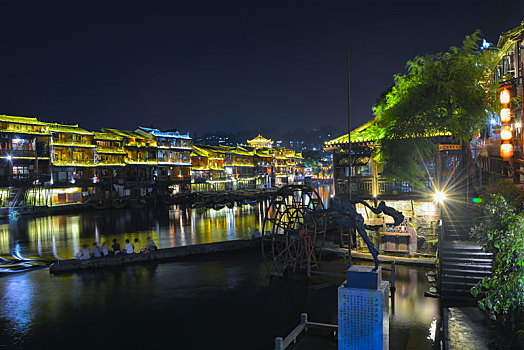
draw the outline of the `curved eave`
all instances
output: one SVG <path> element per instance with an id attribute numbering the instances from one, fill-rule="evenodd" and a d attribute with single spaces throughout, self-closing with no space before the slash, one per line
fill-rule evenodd
<path id="1" fill-rule="evenodd" d="M 50 160 L 50 158 L 49 157 L 45 157 L 27 156 L 11 156 L 11 159 L 12 161 L 17 160 L 37 160 L 35 159 L 42 160 Z M 6 156 L 0 156 L 0 159 L 8 159 L 8 157 Z"/>
<path id="2" fill-rule="evenodd" d="M 52 147 L 58 147 L 77 148 L 86 148 L 93 149 L 97 147 L 95 145 L 83 144 L 73 144 L 59 143 L 51 142 L 50 145 Z"/>
<path id="3" fill-rule="evenodd" d="M 86 167 L 84 168 L 96 167 L 97 165 L 93 163 L 91 164 L 87 164 L 71 163 L 67 162 L 59 163 L 53 162 L 52 165 L 56 167 Z"/>
<path id="4" fill-rule="evenodd" d="M 333 143 L 328 145 L 327 142 L 323 149 L 326 151 L 332 151 L 344 148 L 348 148 L 348 143 L 346 142 L 344 143 Z M 351 143 L 351 147 L 376 147 L 378 143 L 371 141 L 364 141 L 362 142 L 353 142 Z"/>
<path id="5" fill-rule="evenodd" d="M 111 155 L 125 155 L 125 153 L 124 151 L 114 150 L 98 150 L 98 149 L 94 151 L 98 154 Z"/>
<path id="6" fill-rule="evenodd" d="M 112 167 L 116 167 L 116 166 L 120 167 L 124 167 L 127 165 L 124 163 L 97 163 L 96 166 L 99 167 L 105 167 L 103 166 Z"/>
<path id="7" fill-rule="evenodd" d="M 27 134 L 25 135 L 33 135 L 50 136 L 50 132 L 49 131 L 42 133 L 43 132 L 32 131 L 24 130 L 26 131 L 20 130 L 2 129 L 1 128 L 0 133 L 22 134 L 21 135 Z"/>
<path id="8" fill-rule="evenodd" d="M 183 163 L 167 162 L 163 162 L 159 161 L 158 163 L 159 165 L 163 165 L 180 166 L 191 166 L 191 163 Z"/>

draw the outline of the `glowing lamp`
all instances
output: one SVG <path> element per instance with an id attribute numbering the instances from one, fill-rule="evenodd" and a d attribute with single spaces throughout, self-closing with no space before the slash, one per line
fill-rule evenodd
<path id="1" fill-rule="evenodd" d="M 511 158 L 513 155 L 513 145 L 509 143 L 502 143 L 500 147 L 500 154 L 502 158 Z"/>
<path id="2" fill-rule="evenodd" d="M 505 141 L 510 140 L 511 140 L 512 136 L 512 132 L 510 126 L 503 126 L 500 133 L 501 139 Z"/>
<path id="3" fill-rule="evenodd" d="M 440 191 L 435 191 L 435 193 L 433 195 L 434 200 L 439 203 L 442 203 L 446 200 L 446 196 L 444 192 Z"/>
<path id="4" fill-rule="evenodd" d="M 501 122 L 504 123 L 508 123 L 511 119 L 511 113 L 509 108 L 502 108 L 500 114 Z"/>
<path id="5" fill-rule="evenodd" d="M 505 105 L 509 104 L 510 100 L 510 94 L 509 90 L 505 89 L 503 89 L 500 93 L 500 102 Z"/>

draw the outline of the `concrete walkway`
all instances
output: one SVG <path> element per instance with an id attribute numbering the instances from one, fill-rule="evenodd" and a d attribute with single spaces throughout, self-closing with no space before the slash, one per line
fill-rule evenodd
<path id="1" fill-rule="evenodd" d="M 388 263 L 395 261 L 396 264 L 409 265 L 431 267 L 436 267 L 436 258 L 420 257 L 404 257 L 381 254 L 380 253 L 379 258 L 381 262 Z M 341 256 L 347 256 L 348 248 L 342 248 L 326 247 L 328 248 L 323 248 L 323 252 L 329 254 Z M 361 252 L 352 250 L 351 253 L 352 258 L 356 259 L 369 261 L 373 261 L 373 256 L 368 252 Z"/>
<path id="2" fill-rule="evenodd" d="M 444 309 L 444 325 L 445 349 L 450 350 L 485 350 L 489 349 L 489 342 L 491 335 L 485 318 L 480 309 L 476 307 L 451 307 Z"/>

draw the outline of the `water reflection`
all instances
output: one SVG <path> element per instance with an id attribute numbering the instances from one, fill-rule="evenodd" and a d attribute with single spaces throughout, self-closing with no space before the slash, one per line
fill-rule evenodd
<path id="1" fill-rule="evenodd" d="M 288 334 L 296 325 L 302 312 L 307 312 L 311 320 L 328 323 L 337 323 L 337 283 L 321 288 L 314 288 L 315 284 L 327 282 L 321 279 L 310 284 L 306 280 L 296 279 L 286 281 L 266 278 L 266 271 L 258 253 L 251 252 L 225 256 L 219 260 L 210 258 L 192 261 L 130 266 L 120 269 L 91 272 L 55 277 L 43 270 L 0 278 L 0 343 L 16 348 L 25 347 L 56 348 L 55 340 L 60 339 L 60 347 L 78 347 L 78 341 L 82 342 L 80 348 L 101 347 L 116 347 L 146 348 L 161 344 L 172 344 L 181 348 L 204 349 L 246 349 L 267 349 L 273 345 L 275 336 Z M 428 286 L 423 269 L 397 266 L 397 293 L 395 314 L 390 314 L 390 349 L 433 349 L 439 300 L 424 297 L 423 292 Z M 384 279 L 389 279 L 388 273 L 384 273 Z"/>
<path id="2" fill-rule="evenodd" d="M 73 257 L 85 243 L 89 246 L 94 242 L 110 246 L 114 238 L 122 244 L 128 237 L 132 242 L 136 237 L 144 245 L 147 237 L 152 237 L 160 248 L 172 247 L 229 240 L 250 238 L 255 229 L 262 230 L 263 219 L 268 204 L 264 202 L 217 210 L 213 209 L 193 209 L 177 206 L 153 208 L 138 210 L 121 210 L 87 211 L 76 214 L 58 215 L 33 218 L 24 216 L 15 221 L 0 221 L 0 255 L 9 255 L 16 244 L 20 244 L 22 255 L 29 257 L 39 256 L 45 258 L 66 259 Z M 317 190 L 324 200 L 329 197 L 330 186 L 322 186 Z"/>
<path id="3" fill-rule="evenodd" d="M 1 293 L 0 314 L 4 316 L 7 320 L 11 331 L 16 339 L 21 339 L 30 332 L 34 309 L 32 308 L 33 288 L 29 275 L 25 274 L 19 278 L 7 280 L 0 290 Z"/>
<path id="4" fill-rule="evenodd" d="M 258 207 L 245 206 L 232 209 L 224 208 L 220 210 L 209 209 L 205 211 L 174 206 L 169 208 L 156 208 L 143 211 L 129 210 L 116 210 L 106 213 L 90 211 L 75 215 L 63 215 L 32 218 L 24 217 L 15 222 L 4 222 L 0 224 L 0 255 L 9 255 L 18 242 L 21 247 L 21 255 L 28 256 L 53 257 L 57 259 L 66 259 L 72 257 L 84 243 L 90 246 L 95 241 L 100 244 L 105 242 L 110 246 L 113 238 L 121 242 L 128 238 L 132 240 L 137 237 L 144 245 L 148 236 L 152 237 L 161 248 L 236 239 L 249 238 L 256 227 L 261 228 L 261 214 Z"/>

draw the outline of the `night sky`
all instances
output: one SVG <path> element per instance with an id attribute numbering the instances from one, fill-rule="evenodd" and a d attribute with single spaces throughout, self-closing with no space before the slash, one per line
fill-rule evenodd
<path id="1" fill-rule="evenodd" d="M 328 124 L 340 127 L 342 134 L 347 124 L 346 51 L 351 50 L 351 87 L 353 127 L 372 118 L 371 106 L 383 90 L 392 85 L 394 74 L 404 72 L 405 62 L 416 55 L 434 53 L 460 44 L 465 35 L 480 29 L 487 40 L 496 43 L 500 34 L 519 25 L 524 18 L 524 1 L 328 1 L 186 1 L 182 2 L 128 1 L 19 1 L 0 1 L 0 114 L 34 116 L 44 121 L 76 123 L 89 130 L 97 130 L 102 127 L 134 129 L 139 125 L 201 133 L 208 131 L 234 131 L 264 127 L 277 127 L 284 131 L 300 127 L 309 129 Z"/>

